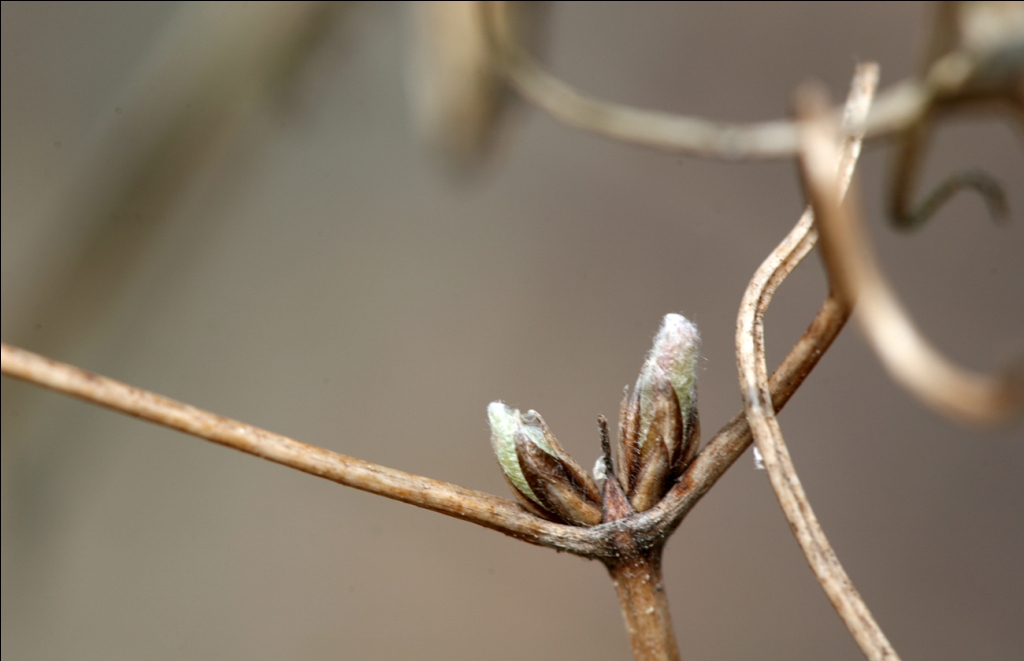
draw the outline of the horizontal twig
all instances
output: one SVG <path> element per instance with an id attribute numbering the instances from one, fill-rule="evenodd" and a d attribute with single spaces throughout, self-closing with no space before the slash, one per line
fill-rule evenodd
<path id="1" fill-rule="evenodd" d="M 489 494 L 375 464 L 317 447 L 234 420 L 5 344 L 0 347 L 3 374 L 21 379 L 130 415 L 238 450 L 345 485 L 469 521 L 533 543 L 590 556 L 598 553 L 584 529 L 552 523 L 525 512 L 519 505 Z"/>

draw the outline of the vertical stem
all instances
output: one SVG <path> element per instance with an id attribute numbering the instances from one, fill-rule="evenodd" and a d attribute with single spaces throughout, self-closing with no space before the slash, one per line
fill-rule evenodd
<path id="1" fill-rule="evenodd" d="M 636 554 L 629 554 L 618 558 L 614 564 L 608 563 L 608 569 L 617 591 L 634 657 L 638 661 L 679 661 L 679 653 L 673 630 L 667 597 L 662 583 L 661 566 L 662 546 Z"/>

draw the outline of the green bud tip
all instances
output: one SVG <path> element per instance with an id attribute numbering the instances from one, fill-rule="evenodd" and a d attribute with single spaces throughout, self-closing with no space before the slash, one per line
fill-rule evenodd
<path id="1" fill-rule="evenodd" d="M 516 488 L 537 504 L 543 506 L 527 482 L 520 465 L 515 443 L 515 434 L 519 432 L 549 455 L 558 456 L 545 437 L 542 428 L 536 423 L 525 421 L 519 410 L 509 407 L 499 400 L 488 405 L 488 417 L 491 429 L 491 439 L 492 447 L 503 471 Z M 536 412 L 531 411 L 526 415 L 532 420 L 536 419 Z"/>

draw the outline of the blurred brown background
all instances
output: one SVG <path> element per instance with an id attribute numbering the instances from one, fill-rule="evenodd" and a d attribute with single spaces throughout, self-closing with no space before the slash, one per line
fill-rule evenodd
<path id="1" fill-rule="evenodd" d="M 803 203 L 793 163 L 730 164 L 655 153 L 575 132 L 524 106 L 518 107 L 488 168 L 472 177 L 455 178 L 424 150 L 410 126 L 404 78 L 409 57 L 407 7 L 389 4 L 306 9 L 244 27 L 254 7 L 226 7 L 218 19 L 178 4 L 2 4 L 2 335 L 5 340 L 211 410 L 361 458 L 505 496 L 506 489 L 490 449 L 484 407 L 494 399 L 541 411 L 566 448 L 588 467 L 598 455 L 595 415 L 615 415 L 622 387 L 634 379 L 662 314 L 675 310 L 698 322 L 705 339 L 699 397 L 706 438 L 740 408 L 732 343 L 737 305 L 748 277 L 798 218 Z M 625 659 L 630 653 L 613 590 L 601 565 L 515 542 L 491 531 L 337 485 L 3 378 L 2 647 L 4 659 Z M 839 556 L 903 659 L 1024 659 L 1024 436 L 1020 425 L 994 433 L 964 429 L 937 418 L 893 384 L 851 326 L 780 417 L 797 467 Z M 798 82 L 818 76 L 841 98 L 856 61 L 880 61 L 884 86 L 913 72 L 926 23 L 927 5 L 894 3 L 675 5 L 558 3 L 550 10 L 545 58 L 555 73 L 601 98 L 736 121 L 781 117 Z M 945 123 L 932 147 L 921 190 L 959 169 L 984 166 L 1006 185 L 1014 219 L 994 227 L 976 196 L 960 195 L 917 235 L 888 230 L 883 213 L 889 146 L 874 142 L 861 162 L 865 201 L 882 258 L 904 300 L 934 343 L 967 365 L 988 370 L 1020 348 L 1024 322 L 1024 157 L 1020 132 L 1002 120 L 984 117 Z M 805 564 L 766 480 L 747 455 L 686 519 L 666 550 L 665 571 L 678 638 L 687 659 L 862 659 Z M 766 320 L 770 362 L 774 365 L 805 327 L 824 295 L 821 268 L 813 255 L 782 288 Z M 218 60 L 202 49 L 223 41 L 226 62 L 237 52 L 274 55 L 249 75 L 205 74 Z M 190 27 L 210 20 L 242 30 L 240 40 Z M 286 20 L 296 20 L 297 43 L 272 41 Z"/>

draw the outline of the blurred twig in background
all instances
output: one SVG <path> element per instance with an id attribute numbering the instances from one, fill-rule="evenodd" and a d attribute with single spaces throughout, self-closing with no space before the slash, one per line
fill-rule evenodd
<path id="1" fill-rule="evenodd" d="M 937 80 L 930 105 L 919 119 L 899 133 L 890 204 L 895 226 L 905 229 L 913 229 L 926 221 L 952 196 L 962 189 L 973 189 L 981 195 L 995 219 L 1005 219 L 1009 212 L 1005 196 L 999 183 L 982 170 L 973 169 L 953 175 L 915 206 L 912 202 L 915 182 L 934 122 L 943 115 L 981 110 L 1001 110 L 1024 129 L 1024 2 L 936 2 L 921 76 L 926 79 L 931 76 Z"/>

